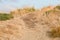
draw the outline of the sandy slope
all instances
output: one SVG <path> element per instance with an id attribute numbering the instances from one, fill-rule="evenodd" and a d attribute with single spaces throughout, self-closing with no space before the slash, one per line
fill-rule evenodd
<path id="1" fill-rule="evenodd" d="M 55 39 L 51 38 L 48 37 L 46 32 L 51 28 L 49 27 L 59 26 L 60 24 L 59 25 L 60 21 L 60 16 L 57 15 L 57 13 L 53 13 L 52 15 L 52 13 L 47 16 L 46 15 L 45 13 L 39 12 L 33 12 L 35 13 L 31 13 L 21 16 L 17 17 L 13 19 L 5 21 L 0 21 L 0 40 L 60 40 L 59 38 L 53 38 Z M 59 19 L 59 23 L 57 20 L 55 19 Z"/>

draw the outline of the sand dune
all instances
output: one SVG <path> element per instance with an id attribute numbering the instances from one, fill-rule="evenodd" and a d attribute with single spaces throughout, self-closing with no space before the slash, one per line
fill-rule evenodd
<path id="1" fill-rule="evenodd" d="M 57 12 L 53 13 L 53 12 L 51 12 L 48 14 L 45 13 L 46 11 L 44 11 L 45 9 L 43 11 L 36 11 L 36 12 L 32 12 L 32 13 L 25 14 L 21 16 L 14 17 L 14 19 L 8 20 L 7 21 L 0 21 L 0 40 L 60 40 L 60 38 L 50 38 L 47 36 L 47 31 L 50 29 L 50 27 L 54 27 L 54 26 L 60 26 L 60 16 L 59 16 L 60 14 L 59 13 L 60 11 L 59 11 L 57 15 Z M 57 21 L 56 19 L 59 19 L 59 21 Z M 51 10 L 53 10 L 52 8 Z M 43 11 L 44 11 L 44 12 Z"/>

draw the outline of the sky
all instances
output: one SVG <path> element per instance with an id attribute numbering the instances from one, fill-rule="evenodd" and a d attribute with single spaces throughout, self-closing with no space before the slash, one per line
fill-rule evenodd
<path id="1" fill-rule="evenodd" d="M 38 9 L 38 8 L 42 8 L 46 6 L 51 6 L 56 5 L 60 5 L 60 0 L 0 0 L 0 11 L 3 11 L 8 12 L 15 9 L 20 8 L 26 7 L 29 6 L 34 7 Z"/>

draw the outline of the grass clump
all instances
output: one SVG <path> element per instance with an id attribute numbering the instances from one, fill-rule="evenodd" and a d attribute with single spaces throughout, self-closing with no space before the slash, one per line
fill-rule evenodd
<path id="1" fill-rule="evenodd" d="M 10 19 L 14 17 L 10 14 L 2 13 L 0 13 L 0 21 L 2 21 L 9 20 Z"/>
<path id="2" fill-rule="evenodd" d="M 47 14 L 53 11 L 54 10 L 49 10 L 45 12 Z"/>
<path id="3" fill-rule="evenodd" d="M 59 6 L 54 7 L 60 10 L 60 6 Z"/>
<path id="4" fill-rule="evenodd" d="M 29 8 L 31 7 L 26 7 L 28 8 L 24 8 L 22 9 L 26 12 L 25 13 L 33 12 L 37 10 L 33 7 Z"/>
<path id="5" fill-rule="evenodd" d="M 53 10 L 49 10 L 45 12 L 46 16 L 50 14 Z"/>
<path id="6" fill-rule="evenodd" d="M 49 37 L 53 37 L 54 38 L 59 37 L 60 39 L 60 27 L 55 27 L 57 28 L 52 28 L 51 30 L 47 32 Z"/>

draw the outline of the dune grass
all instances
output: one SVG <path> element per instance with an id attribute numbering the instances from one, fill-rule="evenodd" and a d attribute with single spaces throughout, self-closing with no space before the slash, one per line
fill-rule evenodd
<path id="1" fill-rule="evenodd" d="M 60 6 L 59 6 L 54 7 L 60 10 Z"/>
<path id="2" fill-rule="evenodd" d="M 9 20 L 10 19 L 14 17 L 10 14 L 2 13 L 0 13 L 0 21 L 2 21 Z"/>
<path id="3" fill-rule="evenodd" d="M 57 28 L 51 28 L 50 31 L 47 32 L 49 37 L 55 38 L 58 37 L 60 38 L 60 27 L 55 27 Z"/>

